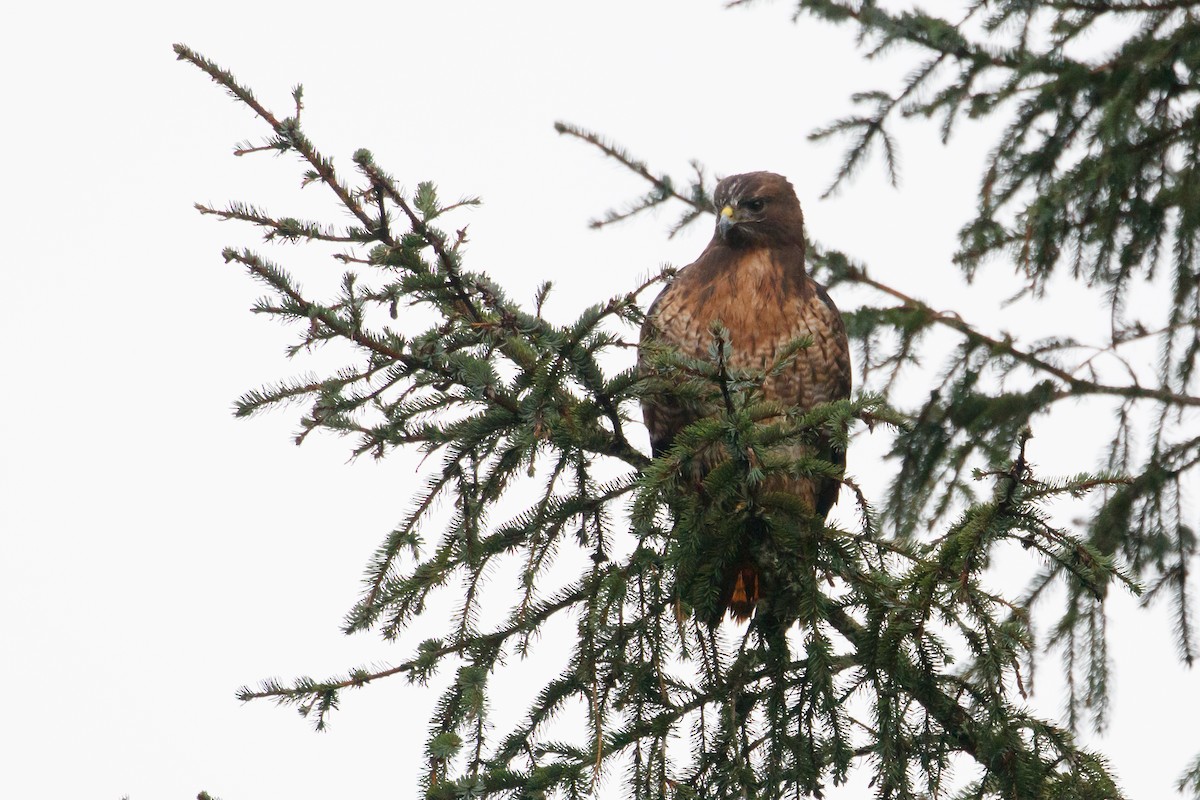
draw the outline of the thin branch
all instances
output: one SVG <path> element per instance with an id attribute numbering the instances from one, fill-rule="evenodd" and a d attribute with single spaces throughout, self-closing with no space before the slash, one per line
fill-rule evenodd
<path id="1" fill-rule="evenodd" d="M 1058 398 L 1084 394 L 1099 394 L 1151 400 L 1166 404 L 1200 407 L 1200 397 L 1178 394 L 1165 389 L 1151 389 L 1135 385 L 1113 386 L 1078 377 L 1065 370 L 1015 346 L 1010 338 L 999 339 L 983 334 L 956 314 L 937 311 L 925 303 L 868 276 L 864 269 L 850 265 L 846 276 L 854 282 L 869 286 L 901 301 L 905 307 L 922 312 L 928 320 L 953 329 L 974 343 L 985 345 L 993 352 L 1005 354 L 1037 370 L 1045 372 L 1061 380 L 1068 388 L 1059 390 Z"/>

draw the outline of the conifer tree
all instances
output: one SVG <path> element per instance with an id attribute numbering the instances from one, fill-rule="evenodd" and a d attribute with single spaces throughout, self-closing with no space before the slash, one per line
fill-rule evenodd
<path id="1" fill-rule="evenodd" d="M 295 154 L 308 182 L 332 192 L 351 220 L 334 224 L 277 216 L 245 202 L 198 210 L 259 227 L 268 240 L 333 244 L 347 271 L 336 296 L 313 297 L 281 266 L 249 248 L 224 251 L 267 289 L 254 310 L 298 325 L 296 351 L 340 341 L 351 355 L 336 371 L 250 391 L 236 405 L 241 417 L 292 402 L 304 405 L 300 438 L 317 429 L 349 436 L 355 453 L 383 457 L 397 447 L 426 452 L 429 468 L 403 522 L 383 540 L 344 628 L 399 639 L 407 654 L 393 666 L 242 689 L 241 696 L 294 705 L 322 729 L 345 691 L 399 675 L 423 684 L 441 669 L 455 672 L 429 723 L 423 790 L 432 797 L 589 797 L 601 777 L 636 798 L 807 797 L 866 769 L 878 797 L 1122 797 L 1102 757 L 1075 743 L 1077 725 L 1103 726 L 1107 692 L 1105 599 L 1116 590 L 1170 598 L 1181 659 L 1195 657 L 1188 596 L 1195 543 L 1184 486 L 1200 458 L 1194 366 L 1200 349 L 1200 271 L 1194 253 L 1200 221 L 1200 135 L 1195 98 L 1200 45 L 1190 3 L 1081 1 L 972 3 L 957 21 L 850 0 L 801 0 L 796 13 L 856 27 L 869 56 L 903 44 L 927 59 L 895 87 L 854 96 L 867 110 L 814 133 L 849 142 L 831 192 L 863 165 L 876 143 L 894 172 L 893 120 L 906 116 L 940 117 L 945 140 L 962 118 L 995 117 L 1006 122 L 981 179 L 978 210 L 962 231 L 957 260 L 969 278 L 990 258 L 1018 268 L 1014 296 L 1044 297 L 1056 273 L 1106 289 L 1113 318 L 1109 340 L 1098 345 L 1063 337 L 1037 342 L 979 331 L 968 314 L 938 311 L 838 251 L 813 249 L 821 282 L 857 287 L 866 301 L 844 310 L 865 392 L 803 413 L 766 407 L 759 392 L 764 374 L 729 369 L 719 327 L 708 360 L 662 353 L 656 378 L 606 368 L 612 354 L 635 344 L 646 304 L 670 270 L 555 325 L 542 316 L 550 284 L 527 306 L 465 261 L 456 212 L 474 199 L 445 202 L 430 181 L 408 193 L 365 149 L 354 153 L 352 174 L 343 173 L 303 132 L 299 86 L 292 116 L 278 117 L 223 68 L 181 44 L 174 49 L 251 109 L 269 129 L 263 144 L 239 149 Z M 857 527 L 812 529 L 800 509 L 774 509 L 763 521 L 762 561 L 772 564 L 787 613 L 761 615 L 743 629 L 707 625 L 729 549 L 720 545 L 745 528 L 770 470 L 840 476 L 860 510 Z M 1065 401 L 1103 404 L 1114 413 L 1104 470 L 1056 478 L 1033 473 L 1025 444 L 1049 411 Z M 551 620 L 576 620 L 569 661 L 510 730 L 495 730 L 488 716 L 492 673 L 506 659 L 537 658 L 532 643 Z M 623 165 L 648 186 L 645 194 L 593 223 L 601 228 L 659 206 L 676 208 L 681 228 L 713 212 L 705 171 L 681 180 L 661 174 L 596 134 L 562 122 L 557 128 Z M 884 498 L 866 498 L 852 479 L 820 459 L 780 460 L 777 446 L 823 433 L 842 445 L 861 426 L 892 430 L 893 483 Z M 714 400 L 715 415 L 691 425 L 666 454 L 653 459 L 635 443 L 639 400 L 666 389 Z M 1065 726 L 1033 715 L 1022 704 L 1035 655 L 1047 644 L 1060 648 L 1071 694 Z M 892 407 L 890 393 L 932 338 L 949 335 L 958 342 L 933 393 L 917 408 Z M 1020 597 L 993 594 L 983 573 L 1006 542 L 1024 549 L 1033 579 Z M 495 563 L 521 564 L 505 623 L 480 625 L 479 598 Z M 409 643 L 404 630 L 437 594 L 456 597 L 457 612 L 437 639 Z M 1129 35 L 1099 62 L 1074 52 L 1080 36 L 1115 16 Z M 695 453 L 716 446 L 730 454 L 698 496 L 683 476 Z M 1047 507 L 1057 498 L 1086 496 L 1092 512 L 1083 523 L 1060 524 Z M 1162 307 L 1128 306 L 1134 286 L 1168 283 Z M 1129 347 L 1150 340 L 1159 351 L 1152 373 L 1129 361 Z M 555 714 L 574 704 L 586 709 L 586 731 L 555 725 Z M 499 500 L 515 492 L 533 499 L 524 513 L 500 518 Z M 1063 608 L 1038 606 L 1052 583 L 1066 586 Z M 1200 796 L 1199 760 L 1180 779 L 1180 787 Z"/>

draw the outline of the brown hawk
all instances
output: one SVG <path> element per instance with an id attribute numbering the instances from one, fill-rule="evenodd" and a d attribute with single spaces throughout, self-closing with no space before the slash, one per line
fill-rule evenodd
<path id="1" fill-rule="evenodd" d="M 811 337 L 812 343 L 781 371 L 764 379 L 764 399 L 803 410 L 849 396 L 851 383 L 849 347 L 842 318 L 825 290 L 806 273 L 803 214 L 792 185 L 782 176 L 766 171 L 725 177 L 717 186 L 714 196 L 718 216 L 715 235 L 695 263 L 683 268 L 651 305 L 641 336 L 638 368 L 643 375 L 651 373 L 648 345 L 669 345 L 684 356 L 707 360 L 713 338 L 710 325 L 717 320 L 727 329 L 731 348 L 729 366 L 734 369 L 766 370 L 774 364 L 782 349 L 800 337 Z M 678 432 L 715 409 L 690 408 L 666 395 L 643 399 L 643 412 L 655 456 L 666 452 Z M 743 550 L 732 570 L 722 577 L 721 615 L 726 607 L 737 620 L 749 619 L 761 594 L 758 570 L 751 554 Z M 836 502 L 840 483 L 830 478 L 775 478 L 770 481 L 772 491 L 793 493 L 821 520 Z M 822 443 L 815 448 L 789 444 L 786 454 L 795 458 L 810 452 L 844 468 L 845 455 Z M 700 467 L 706 471 L 717 464 L 712 459 Z"/>

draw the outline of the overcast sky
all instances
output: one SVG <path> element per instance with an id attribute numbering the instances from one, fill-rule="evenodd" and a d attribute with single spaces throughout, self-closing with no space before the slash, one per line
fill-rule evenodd
<path id="1" fill-rule="evenodd" d="M 182 41 L 232 70 L 281 115 L 289 112 L 291 86 L 306 85 L 306 131 L 341 166 L 362 145 L 405 184 L 434 179 L 446 197 L 479 194 L 486 204 L 471 213 L 468 262 L 526 299 L 546 277 L 557 281 L 554 313 L 566 319 L 588 303 L 623 291 L 661 265 L 691 262 L 710 235 L 705 225 L 667 241 L 668 214 L 597 234 L 586 220 L 644 190 L 634 177 L 551 128 L 558 118 L 602 131 L 657 167 L 683 175 L 694 157 L 721 175 L 762 168 L 787 174 L 796 186 L 814 238 L 856 256 L 894 285 L 997 330 L 1056 325 L 1070 312 L 1086 334 L 1095 324 L 1096 298 L 1078 293 L 1038 319 L 1016 320 L 995 302 L 1008 277 L 1002 264 L 965 289 L 949 261 L 956 231 L 970 211 L 979 161 L 992 140 L 988 128 L 969 128 L 945 150 L 918 124 L 907 130 L 900 190 L 888 188 L 876 163 L 838 198 L 820 200 L 841 151 L 807 143 L 805 133 L 845 111 L 849 92 L 892 85 L 907 61 L 862 65 L 849 31 L 791 19 L 788 2 L 726 12 L 716 0 L 553 2 L 230 3 L 25 3 L 6 12 L 1 34 L 4 256 L 0 279 L 4 390 L 0 395 L 0 679 L 8 689 L 0 721 L 0 797 L 164 800 L 209 791 L 225 800 L 412 797 L 434 692 L 393 680 L 346 696 L 329 733 L 317 734 L 290 710 L 235 701 L 235 688 L 266 677 L 329 676 L 356 665 L 394 663 L 439 625 L 435 618 L 395 645 L 337 633 L 373 549 L 403 514 L 417 473 L 411 456 L 347 462 L 348 443 L 326 437 L 293 447 L 294 413 L 235 422 L 229 408 L 239 393 L 310 367 L 282 359 L 293 332 L 246 312 L 259 288 L 219 256 L 223 245 L 258 246 L 255 231 L 196 215 L 192 202 L 252 201 L 275 213 L 342 219 L 316 187 L 298 194 L 301 169 L 290 157 L 233 158 L 232 145 L 265 130 L 196 69 L 174 60 L 171 43 Z M 1143 614 L 1119 597 L 1113 603 L 1115 706 L 1110 734 L 1095 740 L 1134 797 L 1163 798 L 1196 750 L 1197 677 L 1178 666 L 1165 609 Z M 1096 418 L 1069 414 L 1033 443 L 1034 458 L 1051 474 L 1092 468 Z M 273 252 L 308 286 L 338 277 L 338 264 L 295 248 Z M 866 443 L 849 468 L 875 488 L 887 480 Z M 1061 710 L 1050 660 L 1033 701 L 1048 716 Z"/>

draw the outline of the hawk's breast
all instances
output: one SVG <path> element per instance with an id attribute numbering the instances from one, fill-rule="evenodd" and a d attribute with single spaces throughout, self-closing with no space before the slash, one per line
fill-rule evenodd
<path id="1" fill-rule="evenodd" d="M 708 326 L 717 319 L 729 330 L 732 368 L 762 370 L 772 366 L 780 351 L 798 337 L 811 337 L 813 344 L 800 352 L 790 366 L 764 383 L 764 394 L 768 400 L 808 408 L 849 394 L 849 362 L 845 334 L 840 316 L 821 288 L 799 269 L 783 262 L 771 250 L 761 249 L 740 253 L 720 270 L 698 263 L 681 273 L 674 284 L 665 291 L 652 315 L 657 337 L 692 357 L 705 358 L 713 339 Z"/>

